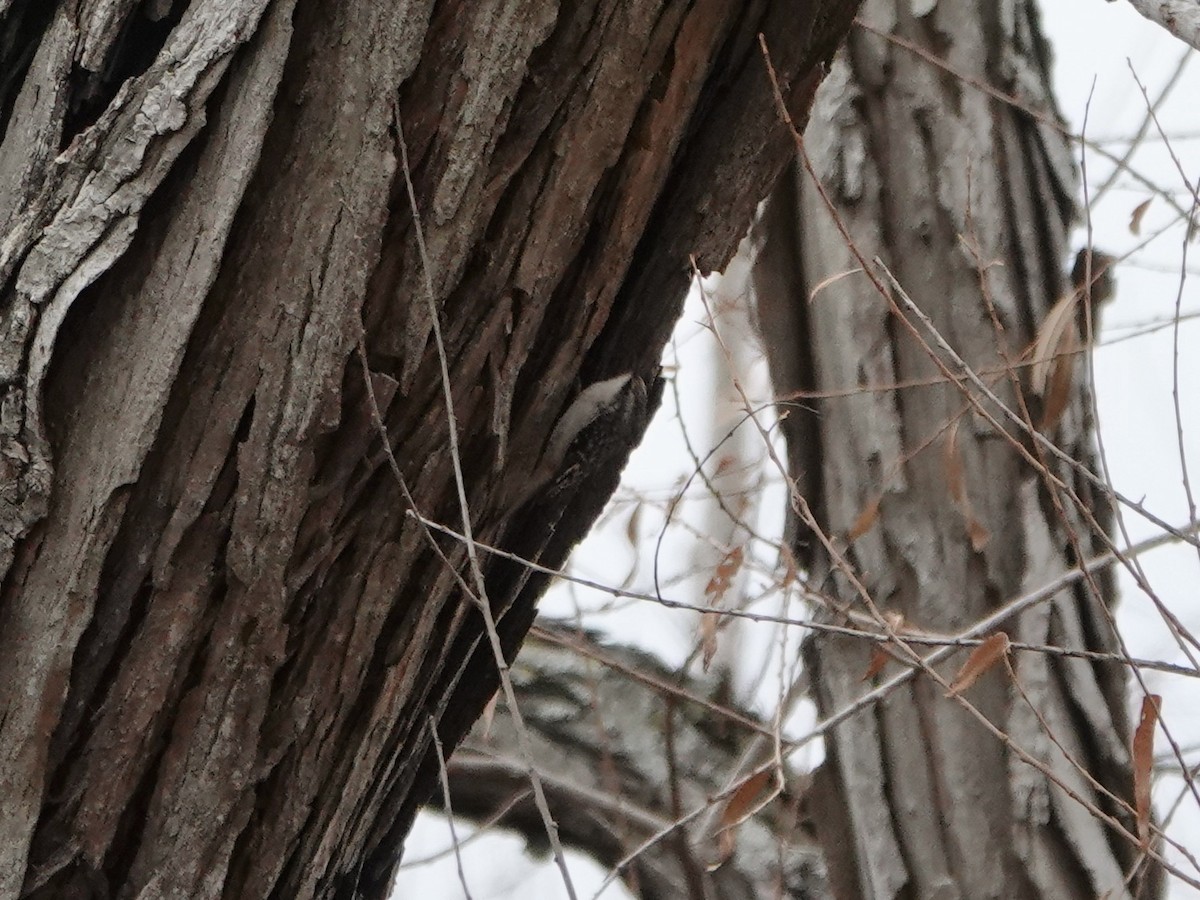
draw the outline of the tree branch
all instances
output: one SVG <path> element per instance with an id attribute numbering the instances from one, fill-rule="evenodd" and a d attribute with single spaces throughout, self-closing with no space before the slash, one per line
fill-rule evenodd
<path id="1" fill-rule="evenodd" d="M 672 671 L 644 652 L 600 643 L 597 636 L 545 621 L 532 631 L 511 671 L 546 792 L 563 841 L 612 866 L 631 850 L 667 827 L 684 810 L 691 809 L 725 789 L 729 774 L 740 770 L 746 748 L 760 731 L 745 726 L 757 717 L 720 699 L 726 687 L 718 678 L 697 679 Z M 826 896 L 823 865 L 804 812 L 807 778 L 787 772 L 783 791 L 740 825 L 721 832 L 726 805 L 713 817 L 719 830 L 706 834 L 680 827 L 672 838 L 652 845 L 622 877 L 641 897 L 668 900 L 705 895 L 726 900 L 772 896 L 811 898 Z M 520 832 L 533 847 L 545 847 L 545 834 L 529 796 L 528 783 L 517 749 L 515 728 L 501 703 L 492 722 L 481 721 L 448 765 L 454 815 L 482 822 L 494 820 Z"/>
<path id="2" fill-rule="evenodd" d="M 1130 5 L 1144 17 L 1159 25 L 1175 37 L 1194 48 L 1200 49 L 1200 6 L 1193 0 L 1129 0 Z"/>

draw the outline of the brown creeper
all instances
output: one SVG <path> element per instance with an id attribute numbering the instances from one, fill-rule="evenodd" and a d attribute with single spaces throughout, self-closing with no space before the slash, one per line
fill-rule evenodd
<path id="1" fill-rule="evenodd" d="M 590 474 L 606 468 L 610 457 L 627 454 L 636 443 L 644 426 L 647 409 L 647 391 L 645 381 L 631 373 L 625 373 L 590 385 L 580 392 L 557 421 L 529 478 L 515 489 L 504 503 L 510 508 L 519 507 L 541 495 L 548 498 L 576 485 Z"/>
<path id="2" fill-rule="evenodd" d="M 652 407 L 656 405 L 662 389 L 662 379 L 654 379 L 649 389 L 642 378 L 628 373 L 587 386 L 571 403 L 555 425 L 534 470 L 503 502 L 514 518 L 503 544 L 518 556 L 553 566 L 560 565 L 573 545 L 584 536 L 619 483 L 619 478 L 628 456 L 643 434 Z M 500 611 L 516 604 L 519 596 L 537 597 L 546 584 L 545 575 L 534 575 L 530 568 L 510 560 L 498 560 L 489 577 L 489 595 Z M 526 608 L 532 614 L 532 599 Z"/>
<path id="3" fill-rule="evenodd" d="M 538 465 L 536 480 L 544 484 L 578 480 L 578 476 L 614 449 L 628 451 L 633 443 L 628 426 L 641 423 L 646 403 L 646 387 L 641 378 L 629 372 L 588 386 L 579 394 L 556 423 Z"/>

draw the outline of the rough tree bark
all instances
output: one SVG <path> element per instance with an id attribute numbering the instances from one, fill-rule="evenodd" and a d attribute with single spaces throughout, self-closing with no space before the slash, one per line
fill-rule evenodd
<path id="1" fill-rule="evenodd" d="M 727 789 L 730 776 L 746 767 L 748 738 L 763 736 L 762 753 L 748 763 L 759 764 L 772 753 L 773 724 L 728 701 L 728 684 L 716 677 L 699 678 L 667 668 L 645 652 L 604 644 L 593 636 L 552 622 L 540 622 L 523 647 L 513 672 L 550 805 L 564 842 L 584 850 L 610 869 L 617 867 L 635 896 L 648 900 L 705 897 L 721 900 L 779 897 L 806 900 L 828 896 L 823 862 L 806 809 L 807 776 L 789 774 L 781 793 L 734 829 L 720 817 L 673 828 L 680 816 L 704 805 Z M 494 720 L 480 721 L 447 766 L 453 816 L 513 828 L 535 846 L 545 846 L 544 828 L 533 805 L 512 719 L 498 706 Z M 748 787 L 753 801 L 764 801 L 772 795 L 773 780 Z M 743 814 L 755 808 L 747 802 Z"/>
<path id="2" fill-rule="evenodd" d="M 558 564 L 598 511 L 621 462 L 517 510 L 553 422 L 583 385 L 629 371 L 652 383 L 657 358 L 681 303 L 691 253 L 705 270 L 722 265 L 791 149 L 770 97 L 755 35 L 765 33 L 794 112 L 801 117 L 856 4 L 625 2 L 322 0 L 6 0 L 0 3 L 0 572 L 0 897 L 383 897 L 406 829 L 435 780 L 427 721 L 453 746 L 494 690 L 497 672 L 477 614 L 455 580 L 466 568 L 461 542 L 431 538 L 409 512 L 374 425 L 369 383 L 417 512 L 455 527 L 460 523 L 432 322 L 398 147 L 402 125 L 448 359 L 467 493 L 477 539 Z M 510 654 L 528 626 L 539 583 L 485 559 L 485 577 Z M 355 352 L 364 331 L 369 381 Z"/>
<path id="3" fill-rule="evenodd" d="M 784 176 L 770 202 L 755 282 L 776 388 L 786 398 L 790 466 L 814 516 L 882 610 L 902 616 L 906 627 L 951 635 L 1104 547 L 1080 506 L 1106 521 L 1105 504 L 1079 474 L 1051 459 L 1049 469 L 1077 492 L 1082 504 L 1050 486 L 982 416 L 969 411 L 962 390 L 939 379 L 939 371 L 862 271 L 805 171 Z M 1067 229 L 1076 213 L 1074 170 L 1048 87 L 1048 62 L 1033 3 L 870 1 L 817 98 L 805 148 L 863 258 L 880 257 L 966 361 L 989 379 L 1010 408 L 1018 410 L 1015 378 L 1002 373 L 1031 343 L 1039 320 L 1066 288 Z M 1137 850 L 1029 766 L 928 679 L 918 679 L 835 729 L 811 802 L 837 897 L 1077 898 L 1147 896 L 1154 887 L 1125 881 Z M 1134 830 L 1129 818 L 1079 773 L 1076 762 L 1117 797 L 1132 801 L 1124 672 L 1119 665 L 1022 653 L 1014 660 L 1023 698 L 1000 666 L 965 694 L 975 706 L 1072 789 Z M 1006 626 L 1013 639 L 1112 652 L 1116 644 L 1105 607 L 1113 598 L 1109 577 L 1067 590 Z M 865 691 L 872 647 L 849 638 L 820 636 L 809 641 L 806 659 L 821 712 L 836 712 Z M 837 609 L 866 612 L 861 599 L 828 550 L 796 517 L 793 544 L 837 621 Z M 1065 451 L 1095 469 L 1087 392 L 1081 387 L 1052 436 Z M 878 515 L 866 532 L 848 537 L 861 514 L 878 502 Z M 991 96 L 982 86 L 997 88 L 1039 116 Z M 965 494 L 955 497 L 954 467 L 961 466 Z M 950 424 L 957 423 L 956 451 L 949 443 Z M 962 655 L 941 669 L 951 678 Z"/>

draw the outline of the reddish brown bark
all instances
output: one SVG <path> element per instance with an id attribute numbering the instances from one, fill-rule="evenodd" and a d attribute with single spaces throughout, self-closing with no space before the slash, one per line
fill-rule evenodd
<path id="1" fill-rule="evenodd" d="M 461 543 L 439 536 L 448 569 L 409 510 L 380 446 L 356 349 L 363 323 L 371 383 L 402 473 L 420 514 L 460 528 L 440 376 L 397 142 L 403 125 L 447 354 L 475 537 L 556 563 L 589 526 L 616 474 L 608 469 L 548 501 L 508 509 L 501 501 L 532 472 L 554 420 L 584 385 L 626 371 L 649 380 L 679 306 L 692 253 L 706 270 L 723 263 L 791 148 L 774 112 L 755 35 L 765 33 L 797 113 L 853 13 L 853 3 L 611 3 L 247 0 L 102 4 L 16 0 L 0 5 L 0 253 L 3 489 L 0 495 L 0 704 L 0 896 L 382 897 L 407 824 L 431 786 L 429 715 L 452 744 L 475 718 L 495 684 L 495 666 L 455 575 L 466 570 Z M 485 575 L 510 652 L 525 632 L 540 584 L 485 560 Z"/>

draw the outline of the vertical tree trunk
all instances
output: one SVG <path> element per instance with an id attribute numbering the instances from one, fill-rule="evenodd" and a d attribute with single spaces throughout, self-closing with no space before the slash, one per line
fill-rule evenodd
<path id="1" fill-rule="evenodd" d="M 816 520 L 880 608 L 914 629 L 952 635 L 1103 548 L 1086 515 L 1064 491 L 1053 489 L 941 374 L 866 277 L 807 174 L 800 168 L 782 179 L 770 203 L 755 283 L 777 391 L 786 398 L 790 466 Z M 1020 409 L 1007 365 L 1018 361 L 1050 305 L 1062 294 L 1075 184 L 1069 144 L 1059 127 L 1048 85 L 1047 56 L 1032 3 L 870 1 L 818 97 L 805 149 L 863 258 L 880 257 L 935 326 L 1013 409 Z M 929 678 L 918 678 L 842 724 L 830 736 L 814 803 L 832 885 L 840 897 L 1083 898 L 1132 896 L 1140 883 L 1125 880 L 1136 850 L 1016 755 Z M 1022 695 L 1000 665 L 964 695 L 978 710 L 1074 791 L 1132 828 L 1130 820 L 1080 773 L 1078 765 L 1119 798 L 1131 800 L 1123 670 L 1117 665 L 1021 652 L 1014 667 Z M 1111 580 L 1104 576 L 1065 591 L 1004 627 L 1015 640 L 1111 652 L 1116 646 L 1105 608 L 1113 599 Z M 866 690 L 872 643 L 829 636 L 811 639 L 806 653 L 821 713 L 837 712 Z M 836 560 L 797 516 L 791 538 L 836 621 L 867 608 Z M 1071 455 L 1094 468 L 1089 401 L 1081 388 L 1051 436 Z M 1075 490 L 1089 512 L 1106 519 L 1086 481 L 1053 460 L 1049 468 Z M 1013 104 L 990 96 L 984 85 L 1013 96 Z M 956 493 L 954 468 L 961 467 L 965 492 Z M 952 677 L 962 654 L 940 669 Z M 878 503 L 878 519 L 861 515 Z"/>
<path id="2" fill-rule="evenodd" d="M 442 322 L 466 489 L 476 538 L 557 564 L 587 528 L 612 486 L 632 434 L 596 469 L 544 499 L 530 483 L 555 420 L 584 385 L 626 372 L 650 382 L 685 288 L 690 253 L 706 268 L 722 265 L 791 149 L 770 97 L 755 35 L 772 40 L 789 102 L 801 118 L 855 4 L 823 0 L 797 14 L 790 3 L 359 0 L 198 0 L 179 2 L 9 0 L 0 4 L 0 504 L 0 897 L 382 897 L 410 819 L 432 786 L 429 721 L 454 744 L 494 690 L 497 671 L 477 613 L 458 585 L 466 559 L 461 542 L 432 534 L 412 515 L 373 422 L 377 404 L 415 512 L 462 530 L 430 302 Z M 485 560 L 486 583 L 510 653 L 527 629 L 539 584 Z M 399 151 L 402 129 L 431 269 L 424 272 Z"/>

